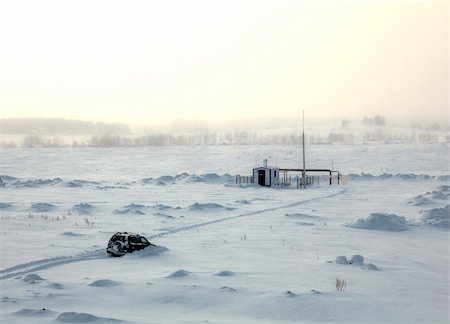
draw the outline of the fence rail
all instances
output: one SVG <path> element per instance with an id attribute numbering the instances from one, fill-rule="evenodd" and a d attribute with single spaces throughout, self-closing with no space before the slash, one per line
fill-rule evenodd
<path id="1" fill-rule="evenodd" d="M 347 185 L 349 181 L 348 175 L 327 176 L 329 175 L 307 176 L 305 179 L 297 176 L 292 179 L 290 175 L 286 176 L 280 177 L 279 182 L 272 184 L 274 185 L 278 185 L 282 187 L 286 187 L 291 186 L 292 180 L 294 180 L 294 185 L 296 184 L 298 188 L 304 187 L 305 180 L 307 185 L 318 185 L 322 184 L 343 185 Z M 253 176 L 241 176 L 239 174 L 236 178 L 236 185 L 245 184 L 251 184 L 255 183 Z"/>
<path id="2" fill-rule="evenodd" d="M 236 184 L 247 184 L 254 183 L 254 179 L 253 176 L 238 176 L 240 175 L 236 176 Z"/>

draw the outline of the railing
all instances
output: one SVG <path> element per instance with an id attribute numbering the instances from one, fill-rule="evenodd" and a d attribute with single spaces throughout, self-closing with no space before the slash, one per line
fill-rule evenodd
<path id="1" fill-rule="evenodd" d="M 322 175 L 314 176 L 307 176 L 305 179 L 300 177 L 295 177 L 292 179 L 290 175 L 285 176 L 280 178 L 278 183 L 273 183 L 274 186 L 277 185 L 281 186 L 282 188 L 291 186 L 291 181 L 294 180 L 294 184 L 296 183 L 298 189 L 304 187 L 304 183 L 306 179 L 306 185 L 318 185 L 322 184 L 343 185 L 347 185 L 349 180 L 348 176 L 339 174 L 335 176 Z M 254 176 L 244 176 L 236 175 L 236 185 L 247 184 L 254 184 Z"/>
<path id="2" fill-rule="evenodd" d="M 298 177 L 296 179 L 297 185 L 297 189 L 298 189 L 305 186 L 305 179 L 306 181 L 306 185 L 309 185 L 320 184 L 320 176 L 306 176 L 306 178 Z"/>
<path id="3" fill-rule="evenodd" d="M 253 176 L 242 176 L 238 175 L 237 177 L 236 175 L 236 184 L 249 184 L 254 183 L 254 179 Z"/>

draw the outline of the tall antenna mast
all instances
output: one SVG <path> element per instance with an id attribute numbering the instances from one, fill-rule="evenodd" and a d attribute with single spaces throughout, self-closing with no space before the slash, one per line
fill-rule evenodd
<path id="1" fill-rule="evenodd" d="M 303 168 L 302 175 L 303 183 L 303 187 L 306 188 L 306 174 L 305 157 L 305 140 L 304 123 L 304 109 L 303 111 L 303 130 L 302 134 L 303 152 Z"/>

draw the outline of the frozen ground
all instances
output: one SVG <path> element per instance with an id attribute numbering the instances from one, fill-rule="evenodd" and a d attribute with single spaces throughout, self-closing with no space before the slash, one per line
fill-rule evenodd
<path id="1" fill-rule="evenodd" d="M 309 148 L 308 162 L 311 167 L 333 167 L 353 176 L 348 185 L 311 187 L 306 190 L 281 190 L 251 187 L 243 188 L 234 186 L 232 174 L 248 175 L 256 161 L 268 157 L 279 166 L 297 167 L 301 152 L 294 147 L 262 146 L 164 147 L 113 149 L 78 148 L 74 149 L 0 149 L 0 172 L 4 184 L 0 189 L 0 318 L 2 322 L 35 323 L 53 321 L 74 322 L 200 323 L 354 322 L 403 323 L 447 323 L 449 319 L 449 201 L 450 191 L 449 144 L 372 144 L 368 145 L 317 145 Z M 159 247 L 119 258 L 108 258 L 104 251 L 111 234 L 123 230 L 134 231 L 144 235 Z M 346 280 L 344 291 L 336 291 L 336 278 Z"/>

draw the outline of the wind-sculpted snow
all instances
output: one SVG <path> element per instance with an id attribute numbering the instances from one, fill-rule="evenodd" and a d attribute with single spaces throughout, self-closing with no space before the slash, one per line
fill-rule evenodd
<path id="1" fill-rule="evenodd" d="M 243 199 L 235 201 L 236 203 L 245 205 L 250 204 L 251 204 L 251 202 L 245 199 Z"/>
<path id="2" fill-rule="evenodd" d="M 361 229 L 373 230 L 390 231 L 405 231 L 409 229 L 405 218 L 394 214 L 380 213 L 373 213 L 365 219 L 359 219 L 355 222 L 347 225 L 349 227 Z"/>
<path id="3" fill-rule="evenodd" d="M 80 215 L 89 215 L 95 210 L 95 206 L 92 205 L 88 203 L 80 203 L 75 205 L 69 210 L 72 214 L 73 213 Z"/>
<path id="4" fill-rule="evenodd" d="M 379 271 L 380 269 L 375 265 L 371 263 L 367 263 L 363 262 L 366 261 L 362 255 L 353 255 L 349 261 L 346 256 L 340 256 L 336 257 L 335 262 L 336 264 L 343 265 L 351 265 L 360 267 L 361 269 L 365 269 L 375 271 Z M 332 261 L 328 261 L 327 263 L 332 263 Z"/>
<path id="5" fill-rule="evenodd" d="M 300 213 L 286 213 L 284 216 L 300 219 L 311 220 L 321 220 L 322 218 L 323 217 L 312 215 Z"/>
<path id="6" fill-rule="evenodd" d="M 66 187 L 78 188 L 87 187 L 93 187 L 98 186 L 102 183 L 95 181 L 91 181 L 75 179 L 67 182 L 65 184 Z"/>
<path id="7" fill-rule="evenodd" d="M 422 223 L 426 225 L 430 225 L 436 227 L 446 228 L 450 228 L 450 204 L 448 204 L 443 208 L 435 208 L 428 210 L 422 212 L 422 218 L 421 216 Z"/>
<path id="8" fill-rule="evenodd" d="M 22 280 L 25 282 L 33 284 L 44 280 L 43 278 L 36 274 L 32 273 L 25 276 L 26 277 Z"/>
<path id="9" fill-rule="evenodd" d="M 169 205 L 163 204 L 156 204 L 152 206 L 151 207 L 151 208 L 159 211 L 162 211 L 176 209 L 178 210 L 182 208 L 178 206 L 176 207 L 174 207 Z"/>
<path id="10" fill-rule="evenodd" d="M 235 209 L 231 207 L 226 207 L 222 205 L 214 203 L 198 203 L 198 202 L 189 206 L 188 209 L 192 211 L 200 211 L 217 210 L 221 210 L 219 209 L 226 210 L 231 210 Z"/>
<path id="11" fill-rule="evenodd" d="M 94 287 L 101 287 L 99 288 L 108 287 L 112 287 L 117 286 L 121 284 L 121 282 L 116 281 L 108 279 L 99 279 L 89 284 L 89 286 Z"/>
<path id="12" fill-rule="evenodd" d="M 440 185 L 437 189 L 414 197 L 409 200 L 408 203 L 411 204 L 418 206 L 435 203 L 438 203 L 444 201 L 449 201 L 450 197 L 450 186 L 448 185 Z"/>
<path id="13" fill-rule="evenodd" d="M 78 233 L 70 231 L 65 232 L 61 233 L 61 235 L 69 237 L 78 237 L 85 236 L 85 234 Z"/>
<path id="14" fill-rule="evenodd" d="M 45 322 L 49 322 L 53 319 L 58 322 L 75 323 L 86 323 L 90 322 L 97 323 L 122 323 L 122 321 L 116 319 L 103 317 L 99 317 L 88 313 L 76 312 L 64 312 L 56 316 L 57 312 L 51 310 L 47 308 L 33 309 L 25 308 L 15 312 L 15 315 L 22 317 L 27 317 L 27 319 L 21 319 L 24 323 L 29 321 L 33 322 L 38 319 L 40 321 Z"/>
<path id="15" fill-rule="evenodd" d="M 156 216 L 162 217 L 168 219 L 173 219 L 176 217 L 168 214 L 158 212 L 153 215 Z"/>
<path id="16" fill-rule="evenodd" d="M 17 315 L 36 318 L 41 318 L 46 317 L 55 316 L 56 313 L 54 311 L 44 308 L 40 308 L 42 309 L 22 309 L 18 311 L 15 312 Z"/>
<path id="17" fill-rule="evenodd" d="M 65 288 L 64 285 L 63 285 L 59 283 L 53 282 L 54 283 L 50 283 L 47 287 L 54 289 L 61 290 Z"/>
<path id="18" fill-rule="evenodd" d="M 52 204 L 48 203 L 34 203 L 36 204 L 32 204 L 31 208 L 34 212 L 38 212 L 43 213 L 50 212 L 56 209 L 56 206 Z"/>
<path id="19" fill-rule="evenodd" d="M 129 214 L 140 215 L 144 215 L 146 214 L 145 211 L 147 208 L 146 206 L 132 203 L 127 205 L 126 205 L 119 209 L 116 209 L 115 212 L 117 214 Z"/>
<path id="20" fill-rule="evenodd" d="M 120 182 L 95 181 L 83 179 L 72 179 L 74 180 L 63 179 L 58 177 L 50 179 L 39 178 L 37 179 L 22 179 L 5 175 L 1 177 L 3 185 L 6 186 L 6 185 L 18 188 L 37 188 L 57 186 L 61 186 L 69 188 L 89 188 L 98 190 L 119 189 L 128 189 L 132 186 L 137 184 L 132 178 L 130 181 Z M 235 183 L 235 177 L 229 174 L 219 175 L 215 173 L 210 173 L 198 175 L 185 173 L 181 173 L 174 176 L 170 175 L 165 175 L 155 178 L 145 178 L 140 180 L 140 183 L 144 185 L 154 185 L 159 186 L 163 185 L 184 184 L 197 183 L 230 185 Z"/>
<path id="21" fill-rule="evenodd" d="M 74 323 L 84 323 L 88 322 L 105 323 L 119 323 L 123 321 L 121 321 L 116 319 L 100 317 L 88 313 L 68 312 L 62 312 L 56 319 L 56 321 Z"/>
<path id="22" fill-rule="evenodd" d="M 215 173 L 210 173 L 198 175 L 194 174 L 182 173 L 174 176 L 168 175 L 161 176 L 157 178 L 147 178 L 140 180 L 144 184 L 160 185 L 183 184 L 195 183 L 218 184 L 231 184 L 235 182 L 235 177 L 229 174 L 219 175 Z"/>
<path id="23" fill-rule="evenodd" d="M 416 174 L 412 173 L 406 174 L 402 174 L 400 173 L 396 174 L 392 174 L 386 173 L 379 175 L 368 174 L 368 173 L 355 174 L 351 173 L 353 174 L 349 174 L 349 179 L 352 181 L 375 180 L 386 180 L 390 179 L 403 180 L 430 180 L 435 179 L 443 181 L 446 181 L 450 179 L 450 175 L 438 175 Z"/>
<path id="24" fill-rule="evenodd" d="M 124 255 L 123 258 L 127 259 L 128 258 L 148 258 L 156 256 L 165 252 L 169 250 L 169 249 L 163 246 L 155 245 L 154 246 L 150 246 L 138 251 Z"/>
<path id="25" fill-rule="evenodd" d="M 48 179 L 43 178 L 33 179 L 22 179 L 5 175 L 1 176 L 4 185 L 19 188 L 40 188 L 60 186 L 74 189 L 81 188 L 87 188 L 95 190 L 108 190 L 129 189 L 139 185 L 163 186 L 181 184 L 196 184 L 194 183 L 223 185 L 229 187 L 235 187 L 235 176 L 228 174 L 221 175 L 214 173 L 199 174 L 200 175 L 185 173 L 174 175 L 165 175 L 154 178 L 144 178 L 139 181 L 130 180 L 121 182 L 115 181 L 96 181 L 84 179 L 64 179 L 59 177 Z M 408 174 L 391 174 L 387 173 L 379 175 L 375 175 L 368 173 L 355 174 L 353 173 L 348 176 L 351 181 L 387 180 L 391 179 L 402 180 L 433 180 L 450 181 L 450 175 L 438 175 L 416 174 L 412 173 Z M 244 187 L 253 187 L 250 184 Z"/>
<path id="26" fill-rule="evenodd" d="M 11 209 L 12 207 L 12 205 L 11 204 L 5 203 L 0 202 L 0 210 L 4 210 Z"/>
<path id="27" fill-rule="evenodd" d="M 13 183 L 13 186 L 18 187 L 22 187 L 35 188 L 45 186 L 52 186 L 57 185 L 62 183 L 64 181 L 60 178 L 56 178 L 52 179 L 37 179 L 19 180 Z"/>
<path id="28" fill-rule="evenodd" d="M 186 277 L 191 275 L 191 272 L 181 269 L 180 269 L 168 275 L 167 278 L 171 278 L 172 279 L 177 278 L 181 278 Z"/>
<path id="29" fill-rule="evenodd" d="M 12 176 L 6 175 L 0 175 L 0 177 L 2 180 L 2 182 L 7 183 L 13 182 L 13 181 L 17 180 L 17 178 Z"/>
<path id="30" fill-rule="evenodd" d="M 237 274 L 231 271 L 225 270 L 223 271 L 221 271 L 215 274 L 216 276 L 223 277 L 229 277 L 234 276 Z"/>

